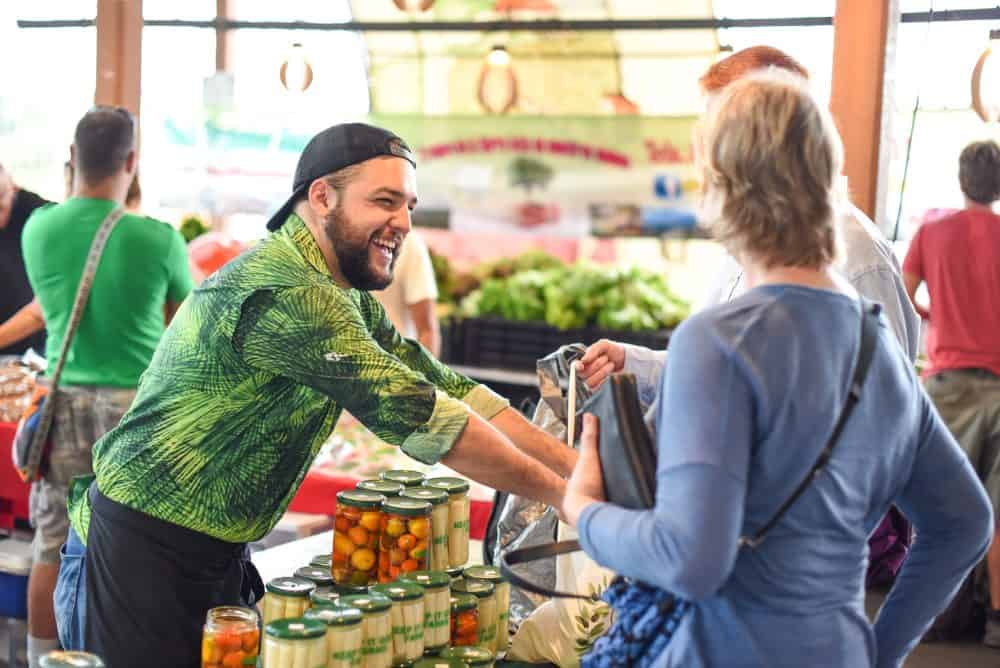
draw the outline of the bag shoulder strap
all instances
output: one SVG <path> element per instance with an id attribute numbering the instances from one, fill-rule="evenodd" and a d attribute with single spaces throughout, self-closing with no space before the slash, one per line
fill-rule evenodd
<path id="1" fill-rule="evenodd" d="M 739 545 L 753 548 L 759 545 L 827 464 L 855 405 L 860 401 L 861 391 L 877 347 L 880 305 L 860 298 L 860 340 L 848 393 L 832 432 L 813 466 L 789 498 L 781 505 L 772 518 L 751 537 L 740 536 Z M 577 540 L 561 542 L 518 549 L 500 555 L 500 571 L 515 586 L 532 593 L 554 598 L 595 601 L 598 597 L 554 590 L 534 584 L 513 571 L 513 566 L 575 552 L 583 549 Z"/>
<path id="2" fill-rule="evenodd" d="M 62 344 L 60 354 L 50 380 L 49 399 L 45 401 L 40 414 L 38 427 L 34 433 L 27 469 L 32 472 L 38 471 L 45 449 L 43 445 L 48 436 L 54 414 L 54 398 L 68 354 L 68 352 L 83 315 L 104 248 L 113 230 L 125 212 L 122 206 L 116 205 L 99 227 L 91 244 Z"/>

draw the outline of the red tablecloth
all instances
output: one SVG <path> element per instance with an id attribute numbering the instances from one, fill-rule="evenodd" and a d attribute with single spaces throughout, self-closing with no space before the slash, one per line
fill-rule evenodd
<path id="1" fill-rule="evenodd" d="M 340 491 L 353 489 L 359 480 L 347 475 L 313 468 L 306 476 L 303 483 L 290 505 L 289 510 L 296 512 L 331 515 L 334 511 L 336 494 Z M 483 539 L 493 504 L 489 501 L 472 500 L 470 512 L 470 536 L 478 541 Z"/>
<path id="2" fill-rule="evenodd" d="M 28 498 L 30 486 L 21 480 L 13 466 L 11 455 L 11 448 L 16 430 L 16 423 L 0 422 L 0 529 L 10 530 L 14 527 L 15 519 L 27 520 L 29 515 L 28 504 Z"/>

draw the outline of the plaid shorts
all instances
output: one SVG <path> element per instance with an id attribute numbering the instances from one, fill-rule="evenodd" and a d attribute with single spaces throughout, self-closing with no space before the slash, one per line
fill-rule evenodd
<path id="1" fill-rule="evenodd" d="M 29 499 L 30 520 L 35 530 L 32 550 L 35 563 L 59 564 L 59 549 L 66 540 L 69 524 L 67 509 L 67 496 L 69 483 L 74 477 L 93 473 L 91 455 L 93 444 L 106 433 L 116 426 L 130 406 L 136 390 L 110 387 L 86 386 L 62 386 L 58 392 L 50 437 L 53 443 L 48 469 L 43 479 L 32 484 Z"/>

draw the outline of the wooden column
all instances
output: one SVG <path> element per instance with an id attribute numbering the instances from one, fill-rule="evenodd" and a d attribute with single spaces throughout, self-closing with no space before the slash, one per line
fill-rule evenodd
<path id="1" fill-rule="evenodd" d="M 884 213 L 889 144 L 888 140 L 889 120 L 892 111 L 891 92 L 895 66 L 896 34 L 899 21 L 898 0 L 837 0 L 834 24 L 834 55 L 831 98 L 831 109 L 843 139 L 845 150 L 845 169 L 852 202 L 880 225 L 884 224 Z"/>
<path id="2" fill-rule="evenodd" d="M 140 108 L 142 33 L 143 25 L 142 0 L 97 0 L 97 71 L 95 97 L 96 104 L 124 107 L 137 116 Z"/>
<path id="3" fill-rule="evenodd" d="M 231 68 L 230 32 L 222 29 L 218 22 L 232 17 L 233 0 L 216 0 L 217 9 L 216 14 L 217 25 L 216 26 L 216 71 L 221 72 L 228 72 Z"/>

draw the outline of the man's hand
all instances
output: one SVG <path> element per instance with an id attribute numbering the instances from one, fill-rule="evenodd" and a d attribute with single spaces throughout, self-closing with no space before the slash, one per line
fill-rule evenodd
<path id="1" fill-rule="evenodd" d="M 585 508 L 593 503 L 605 500 L 603 478 L 598 451 L 598 441 L 599 437 L 598 420 L 595 416 L 586 413 L 580 443 L 580 456 L 575 468 L 567 484 L 561 510 L 561 514 L 566 522 L 575 527 L 578 523 L 580 515 Z"/>
<path id="2" fill-rule="evenodd" d="M 612 373 L 620 372 L 624 368 L 625 360 L 625 349 L 624 345 L 610 340 L 602 339 L 588 348 L 582 358 L 578 361 L 577 371 L 579 376 L 592 389 L 598 389 Z"/>

